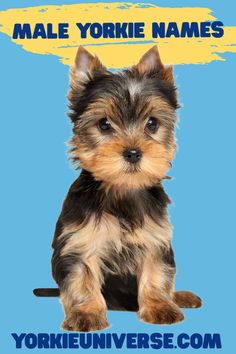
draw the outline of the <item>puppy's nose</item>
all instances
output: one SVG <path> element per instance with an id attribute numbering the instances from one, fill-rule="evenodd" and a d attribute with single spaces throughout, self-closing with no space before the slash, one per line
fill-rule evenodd
<path id="1" fill-rule="evenodd" d="M 124 150 L 123 155 L 125 160 L 130 163 L 134 163 L 133 164 L 138 162 L 141 158 L 142 157 L 142 153 L 140 149 L 132 148 L 130 149 L 128 149 Z"/>

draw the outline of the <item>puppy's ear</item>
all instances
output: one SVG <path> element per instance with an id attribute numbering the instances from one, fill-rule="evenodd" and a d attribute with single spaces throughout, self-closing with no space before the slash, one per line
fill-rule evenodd
<path id="1" fill-rule="evenodd" d="M 162 62 L 160 58 L 159 52 L 157 46 L 155 45 L 144 54 L 137 65 L 133 67 L 135 71 L 136 71 L 143 76 L 150 76 L 154 74 L 159 74 L 162 79 L 168 82 L 173 85 L 174 83 L 173 71 L 172 67 L 165 67 Z"/>
<path id="2" fill-rule="evenodd" d="M 94 56 L 87 51 L 84 47 L 80 46 L 79 47 L 76 55 L 74 64 L 71 69 L 71 73 L 70 77 L 71 83 L 72 86 L 81 87 L 90 80 L 92 80 L 93 77 L 95 73 L 102 72 L 106 71 L 106 69 L 100 61 L 97 56 Z"/>

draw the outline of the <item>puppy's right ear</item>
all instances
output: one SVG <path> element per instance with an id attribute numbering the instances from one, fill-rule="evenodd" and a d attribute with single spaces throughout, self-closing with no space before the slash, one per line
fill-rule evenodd
<path id="1" fill-rule="evenodd" d="M 98 58 L 97 56 L 94 56 L 87 51 L 84 47 L 80 46 L 79 46 L 75 59 L 74 65 L 71 68 L 70 78 L 71 86 L 77 88 L 82 88 L 84 84 L 93 79 L 94 74 L 100 72 L 104 72 L 107 70 L 106 69 Z"/>

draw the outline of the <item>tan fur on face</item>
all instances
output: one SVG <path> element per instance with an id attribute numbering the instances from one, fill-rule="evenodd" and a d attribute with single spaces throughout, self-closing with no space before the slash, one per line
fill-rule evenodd
<path id="1" fill-rule="evenodd" d="M 76 138 L 76 143 L 78 147 L 73 153 L 73 157 L 79 158 L 81 167 L 91 172 L 95 179 L 103 181 L 109 186 L 113 186 L 127 188 L 139 188 L 152 185 L 165 177 L 175 152 L 175 145 L 170 150 L 156 140 L 147 140 L 141 137 L 132 143 L 132 139 L 114 139 L 100 145 L 92 151 L 84 144 L 79 144 L 79 138 Z M 123 151 L 130 146 L 130 147 L 134 146 L 139 148 L 143 151 L 143 156 L 137 169 L 133 171 L 130 168 L 123 158 Z"/>
<path id="2" fill-rule="evenodd" d="M 157 142 L 142 140 L 140 138 L 138 147 L 142 148 L 143 153 L 143 157 L 137 169 L 133 171 L 127 165 L 122 155 L 123 152 L 127 146 L 126 141 L 116 140 L 107 143 L 103 146 L 99 146 L 93 153 L 86 148 L 80 150 L 76 156 L 80 157 L 81 166 L 92 173 L 95 179 L 105 182 L 110 186 L 129 188 L 139 188 L 152 185 L 165 177 L 174 153 L 173 149 L 168 151 L 164 146 Z"/>
<path id="3" fill-rule="evenodd" d="M 96 180 L 103 181 L 107 188 L 112 187 L 134 189 L 150 186 L 163 179 L 168 171 L 170 163 L 174 157 L 176 147 L 174 135 L 175 116 L 173 110 L 164 100 L 157 97 L 150 97 L 149 102 L 143 106 L 139 120 L 128 127 L 122 126 L 122 122 L 117 119 L 116 113 L 117 107 L 115 99 L 101 99 L 94 103 L 90 104 L 79 121 L 77 122 L 74 130 L 76 134 L 73 138 L 70 143 L 73 147 L 71 155 L 76 162 L 80 162 L 81 167 L 91 172 Z M 143 152 L 143 156 L 136 169 L 123 159 L 123 151 L 128 148 L 138 148 Z M 145 126 L 150 116 L 154 116 L 158 120 L 159 128 L 155 134 L 148 134 L 145 131 Z M 110 134 L 103 134 L 98 128 L 98 121 L 107 116 L 114 131 Z M 80 134 L 81 129 L 86 129 L 87 139 L 84 134 Z"/>

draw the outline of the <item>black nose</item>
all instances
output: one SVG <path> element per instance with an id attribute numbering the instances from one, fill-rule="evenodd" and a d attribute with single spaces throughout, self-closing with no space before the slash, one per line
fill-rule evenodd
<path id="1" fill-rule="evenodd" d="M 132 149 L 133 148 L 129 149 L 126 149 L 123 153 L 124 158 L 127 162 L 132 163 L 136 163 L 141 159 L 142 155 L 142 153 L 140 149 L 134 149 L 136 148 Z"/>

